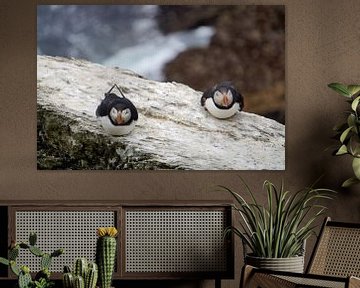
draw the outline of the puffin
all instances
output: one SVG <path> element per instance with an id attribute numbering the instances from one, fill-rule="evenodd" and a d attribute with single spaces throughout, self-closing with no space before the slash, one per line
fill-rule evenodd
<path id="1" fill-rule="evenodd" d="M 125 96 L 118 86 L 115 83 L 110 90 L 106 93 L 104 98 L 99 105 L 96 110 L 96 115 L 99 119 L 102 126 L 106 132 L 110 134 L 115 136 L 119 136 L 129 134 L 133 130 L 138 119 L 138 113 L 136 108 L 132 102 L 127 98 Z M 119 90 L 121 96 L 111 92 L 115 87 Z"/>
<path id="2" fill-rule="evenodd" d="M 244 101 L 243 97 L 235 88 L 230 81 L 226 81 L 218 84 L 206 90 L 203 94 L 201 98 L 201 105 L 213 116 L 220 119 L 225 119 L 229 118 L 233 116 L 238 112 L 243 110 L 244 105 Z"/>

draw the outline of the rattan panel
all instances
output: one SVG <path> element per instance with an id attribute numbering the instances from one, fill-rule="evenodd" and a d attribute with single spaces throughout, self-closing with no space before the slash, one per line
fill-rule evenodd
<path id="1" fill-rule="evenodd" d="M 59 257 L 55 258 L 50 269 L 53 272 L 62 272 L 64 265 L 71 265 L 77 257 L 85 257 L 90 260 L 95 260 L 96 236 L 96 228 L 104 226 L 115 226 L 115 211 L 16 211 L 16 238 L 17 242 L 23 241 L 28 242 L 28 236 L 31 231 L 35 231 L 38 236 L 38 242 L 37 246 L 45 252 L 50 253 L 59 248 L 65 248 L 65 253 Z M 19 263 L 23 263 L 29 266 L 32 271 L 38 271 L 40 267 L 39 263 L 40 259 L 34 256 L 28 251 L 21 251 L 18 258 Z"/>
<path id="2" fill-rule="evenodd" d="M 163 272 L 167 273 L 172 272 L 221 272 L 226 271 L 226 251 L 223 238 L 223 233 L 226 223 L 226 217 L 224 211 L 208 211 L 200 210 L 196 211 L 182 210 L 140 210 L 138 211 L 126 211 L 125 216 L 126 225 L 125 229 L 125 272 Z"/>
<path id="3" fill-rule="evenodd" d="M 330 288 L 346 288 L 345 281 L 341 282 L 338 281 L 326 280 L 318 278 L 305 278 L 293 276 L 280 276 L 278 275 L 275 277 L 280 278 L 289 281 L 292 283 L 294 283 L 294 287 L 320 287 L 325 288 L 323 287 Z"/>
<path id="4" fill-rule="evenodd" d="M 360 229 L 356 229 L 344 227 L 326 227 L 323 233 L 323 237 L 318 249 L 314 262 L 309 272 L 323 275 L 340 276 L 353 276 L 360 277 Z"/>

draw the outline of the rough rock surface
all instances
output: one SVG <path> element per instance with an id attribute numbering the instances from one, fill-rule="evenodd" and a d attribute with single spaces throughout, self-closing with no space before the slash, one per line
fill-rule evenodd
<path id="1" fill-rule="evenodd" d="M 200 104 L 201 93 L 179 83 L 165 83 L 147 80 L 127 70 L 106 67 L 81 60 L 56 57 L 38 56 L 37 61 L 38 146 L 38 169 L 139 169 L 240 170 L 260 169 L 279 170 L 285 169 L 285 126 L 273 120 L 252 113 L 242 112 L 227 120 L 216 119 L 207 113 Z M 104 132 L 95 115 L 96 108 L 107 91 L 114 83 L 118 84 L 139 110 L 139 119 L 135 128 L 129 135 L 118 137 L 109 136 Z"/>

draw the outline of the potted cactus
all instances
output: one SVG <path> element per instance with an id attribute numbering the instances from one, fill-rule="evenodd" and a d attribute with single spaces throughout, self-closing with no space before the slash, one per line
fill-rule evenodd
<path id="1" fill-rule="evenodd" d="M 86 258 L 79 258 L 75 260 L 73 272 L 72 273 L 70 267 L 66 266 L 64 267 L 63 280 L 63 288 L 95 288 L 97 283 L 98 275 L 98 269 L 97 264 L 92 262 L 88 262 Z"/>
<path id="2" fill-rule="evenodd" d="M 118 233 L 117 229 L 114 227 L 101 227 L 97 229 L 97 236 L 98 236 L 96 248 L 96 261 L 98 266 L 99 272 L 99 288 L 111 288 L 112 277 L 114 270 L 116 255 L 116 248 L 117 244 L 116 237 Z"/>
<path id="3" fill-rule="evenodd" d="M 8 252 L 8 259 L 0 257 L 0 263 L 10 266 L 11 271 L 18 277 L 18 288 L 48 288 L 53 286 L 54 284 L 50 279 L 51 274 L 49 269 L 53 258 L 59 256 L 63 254 L 63 249 L 58 249 L 51 253 L 47 253 L 43 252 L 40 248 L 36 246 L 37 238 L 36 233 L 30 233 L 29 239 L 29 243 L 20 242 L 20 243 L 12 242 Z M 19 266 L 16 262 L 20 249 L 24 249 L 27 250 L 34 255 L 40 258 L 40 263 L 41 269 L 35 276 L 34 281 L 32 278 L 30 273 L 30 269 L 27 265 Z"/>

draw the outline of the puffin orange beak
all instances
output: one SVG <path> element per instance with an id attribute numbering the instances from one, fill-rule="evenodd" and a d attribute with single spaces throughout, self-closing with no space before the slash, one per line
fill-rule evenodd
<path id="1" fill-rule="evenodd" d="M 124 122 L 124 120 L 121 114 L 122 113 L 119 113 L 116 118 L 116 123 L 119 124 L 123 124 Z"/>
<path id="2" fill-rule="evenodd" d="M 226 94 L 223 94 L 223 96 L 222 103 L 224 107 L 227 107 L 229 104 L 229 99 Z"/>

